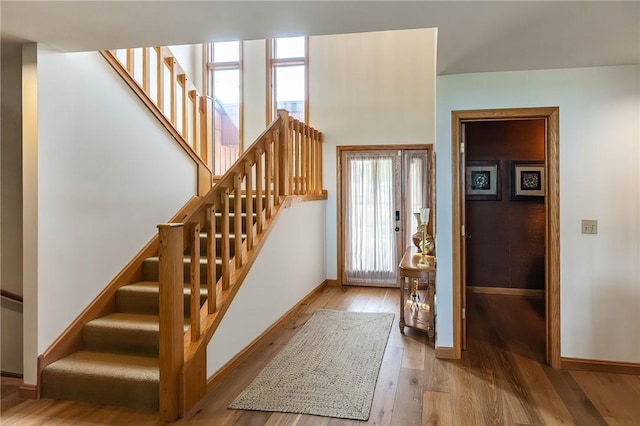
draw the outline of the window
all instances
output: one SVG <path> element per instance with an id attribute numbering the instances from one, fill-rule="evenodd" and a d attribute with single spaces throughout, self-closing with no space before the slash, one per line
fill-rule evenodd
<path id="1" fill-rule="evenodd" d="M 278 109 L 285 109 L 293 116 L 299 120 L 308 123 L 308 37 L 295 37 L 277 38 L 268 41 L 268 90 L 267 97 L 268 101 L 267 122 L 273 120 L 276 116 Z"/>
<path id="2" fill-rule="evenodd" d="M 242 50 L 240 41 L 226 41 L 210 43 L 209 59 L 207 64 L 208 76 L 208 95 L 214 99 L 214 134 L 213 138 L 214 146 L 213 158 L 215 175 L 222 175 L 237 158 L 242 149 L 242 123 L 243 119 L 242 108 Z"/>

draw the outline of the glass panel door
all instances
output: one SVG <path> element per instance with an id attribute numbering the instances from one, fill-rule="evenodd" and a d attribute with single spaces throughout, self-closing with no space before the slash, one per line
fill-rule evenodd
<path id="1" fill-rule="evenodd" d="M 365 152 L 343 152 L 342 164 L 343 182 L 343 216 L 344 235 L 343 284 L 378 286 L 397 286 L 396 274 L 402 245 L 402 235 L 400 231 L 401 207 L 401 189 L 400 184 L 401 160 L 401 151 L 380 150 Z"/>
<path id="2" fill-rule="evenodd" d="M 404 230 L 405 246 L 413 245 L 412 236 L 418 229 L 418 221 L 413 213 L 419 213 L 421 208 L 431 208 L 431 203 L 429 177 L 431 173 L 428 154 L 428 150 L 404 150 L 404 191 L 405 195 L 404 212 Z M 434 227 L 433 218 L 436 212 L 430 211 L 427 232 L 432 236 Z"/>

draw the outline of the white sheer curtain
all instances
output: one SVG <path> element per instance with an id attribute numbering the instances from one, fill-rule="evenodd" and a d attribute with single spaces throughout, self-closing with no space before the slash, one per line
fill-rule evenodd
<path id="1" fill-rule="evenodd" d="M 405 207 L 405 224 L 409 225 L 405 227 L 404 232 L 406 245 L 412 244 L 412 235 L 416 232 L 418 223 L 413 214 L 415 212 L 419 212 L 421 208 L 429 207 L 428 180 L 428 174 L 427 151 L 420 150 L 418 151 L 411 151 L 405 152 L 405 173 L 409 173 L 406 177 L 407 185 L 405 189 L 406 198 Z"/>
<path id="2" fill-rule="evenodd" d="M 395 283 L 396 279 L 397 256 L 395 230 L 395 191 L 394 176 L 397 158 L 389 154 L 374 154 L 368 155 L 354 153 L 347 156 L 347 174 L 345 225 L 345 271 L 348 282 L 377 283 Z"/>

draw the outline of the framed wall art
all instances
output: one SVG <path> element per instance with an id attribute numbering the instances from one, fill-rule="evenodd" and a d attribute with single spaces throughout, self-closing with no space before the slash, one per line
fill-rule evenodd
<path id="1" fill-rule="evenodd" d="M 501 200 L 500 173 L 500 161 L 486 160 L 481 161 L 467 161 L 465 165 L 465 194 L 467 200 Z"/>
<path id="2" fill-rule="evenodd" d="M 510 166 L 511 171 L 510 186 L 510 200 L 524 200 L 539 197 L 544 197 L 545 193 L 545 174 L 543 161 L 511 161 Z"/>

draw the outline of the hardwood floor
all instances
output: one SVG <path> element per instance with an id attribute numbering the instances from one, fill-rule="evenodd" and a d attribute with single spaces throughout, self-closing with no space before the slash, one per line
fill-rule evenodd
<path id="1" fill-rule="evenodd" d="M 228 410 L 227 406 L 287 342 L 316 309 L 322 308 L 372 312 L 396 312 L 399 295 L 396 289 L 328 287 L 309 304 L 300 306 L 297 315 L 276 330 L 260 343 L 251 357 L 236 368 L 234 372 L 213 389 L 203 403 L 200 411 L 189 418 L 179 420 L 176 424 L 195 425 L 355 425 L 363 424 L 403 426 L 408 425 L 554 425 L 561 424 L 586 425 L 640 425 L 640 376 L 554 370 L 539 362 L 544 358 L 544 320 L 542 299 L 482 294 L 469 294 L 467 311 L 469 329 L 468 348 L 459 362 L 435 359 L 433 345 L 426 342 L 426 334 L 407 329 L 404 336 L 399 333 L 397 314 L 387 345 L 368 422 L 351 421 L 293 414 Z M 9 383 L 3 378 L 1 424 L 6 425 L 162 425 L 155 413 L 92 404 L 46 400 L 16 400 L 15 382 Z"/>

